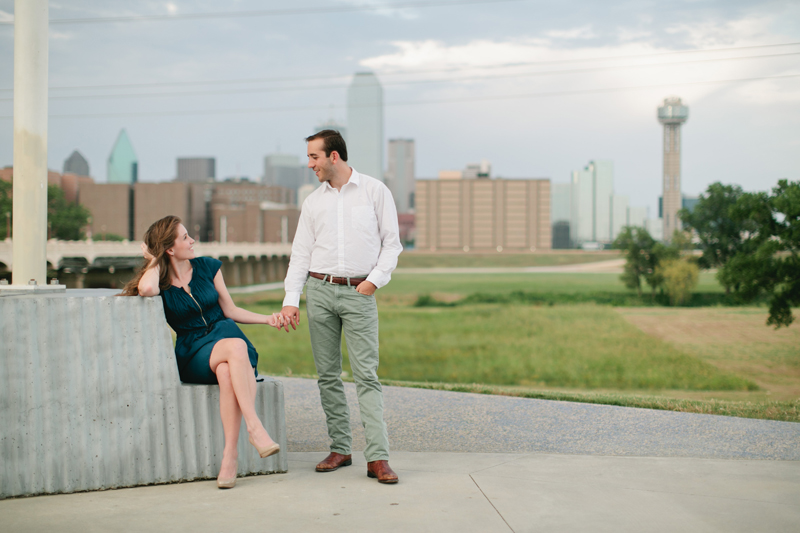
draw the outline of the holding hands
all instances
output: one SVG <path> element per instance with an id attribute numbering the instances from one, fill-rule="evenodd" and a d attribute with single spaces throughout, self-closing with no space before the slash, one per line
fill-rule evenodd
<path id="1" fill-rule="evenodd" d="M 288 325 L 287 321 L 284 317 L 281 312 L 277 312 L 267 317 L 267 324 L 280 330 L 285 326 L 288 332 Z"/>

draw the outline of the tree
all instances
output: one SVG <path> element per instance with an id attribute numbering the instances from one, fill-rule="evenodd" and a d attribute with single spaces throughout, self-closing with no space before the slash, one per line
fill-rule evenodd
<path id="1" fill-rule="evenodd" d="M 48 185 L 48 222 L 50 237 L 65 240 L 80 240 L 84 238 L 83 228 L 87 225 L 90 213 L 85 207 L 77 203 L 68 202 L 65 198 L 61 187 Z M 12 197 L 13 187 L 11 182 L 0 180 L 0 239 L 5 239 L 8 230 L 7 225 L 8 220 L 13 223 L 13 219 L 6 217 L 6 213 L 13 213 L 13 201 Z"/>
<path id="2" fill-rule="evenodd" d="M 623 250 L 626 260 L 623 273 L 620 278 L 626 287 L 637 290 L 639 296 L 642 296 L 641 283 L 643 277 L 649 284 L 657 264 L 657 257 L 653 250 L 657 243 L 644 228 L 627 226 L 621 232 L 613 244 L 614 248 Z"/>
<path id="3" fill-rule="evenodd" d="M 11 219 L 5 213 L 12 213 L 13 203 L 11 193 L 12 187 L 11 183 L 0 179 L 0 240 L 5 239 L 9 231 L 8 224 Z"/>
<path id="4" fill-rule="evenodd" d="M 769 316 L 766 324 L 778 327 L 790 325 L 794 319 L 791 308 L 800 304 L 800 182 L 790 182 L 781 179 L 771 193 L 744 193 L 729 212 L 733 222 L 743 228 L 740 248 L 720 269 L 718 276 L 722 282 L 735 288 L 736 293 L 746 301 L 752 301 L 759 297 L 766 295 L 769 301 Z"/>
<path id="5" fill-rule="evenodd" d="M 50 237 L 62 240 L 81 240 L 84 238 L 83 229 L 87 225 L 90 214 L 89 210 L 77 203 L 73 203 L 69 202 L 65 199 L 63 190 L 59 187 L 55 186 L 48 186 L 48 224 L 50 231 Z"/>
<path id="6" fill-rule="evenodd" d="M 684 227 L 694 231 L 699 239 L 699 247 L 702 251 L 702 255 L 698 260 L 698 267 L 706 269 L 722 267 L 728 260 L 739 252 L 742 248 L 746 222 L 733 217 L 731 212 L 737 202 L 744 194 L 740 186 L 732 185 L 724 185 L 717 182 L 710 185 L 705 194 L 701 195 L 693 211 L 681 209 L 678 214 Z M 728 294 L 732 287 L 720 279 Z"/>
<path id="7" fill-rule="evenodd" d="M 665 291 L 669 297 L 670 303 L 674 306 L 681 305 L 688 300 L 692 292 L 697 285 L 699 277 L 699 269 L 696 263 L 683 259 L 668 259 L 660 264 L 656 269 L 662 278 Z"/>

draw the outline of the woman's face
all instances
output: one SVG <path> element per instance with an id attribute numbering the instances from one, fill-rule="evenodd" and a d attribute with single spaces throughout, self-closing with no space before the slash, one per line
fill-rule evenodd
<path id="1" fill-rule="evenodd" d="M 190 237 L 185 227 L 181 224 L 180 224 L 177 231 L 177 236 L 173 246 L 168 252 L 168 254 L 171 250 L 171 256 L 177 260 L 187 260 L 195 257 L 195 253 L 193 246 L 195 240 Z"/>

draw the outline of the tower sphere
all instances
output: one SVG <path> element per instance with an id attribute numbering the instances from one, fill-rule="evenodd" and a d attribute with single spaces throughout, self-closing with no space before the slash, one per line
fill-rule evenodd
<path id="1" fill-rule="evenodd" d="M 681 99 L 678 97 L 673 96 L 671 97 L 665 98 L 663 106 L 658 108 L 658 119 L 661 124 L 683 124 L 688 118 L 688 106 L 683 105 Z"/>

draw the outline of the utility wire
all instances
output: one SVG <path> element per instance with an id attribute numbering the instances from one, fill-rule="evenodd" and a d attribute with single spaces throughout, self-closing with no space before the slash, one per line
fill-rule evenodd
<path id="1" fill-rule="evenodd" d="M 426 79 L 389 82 L 383 83 L 382 86 L 412 85 L 491 80 L 583 73 L 614 70 L 646 68 L 726 61 L 733 61 L 791 56 L 800 55 L 800 51 L 786 53 L 693 60 L 651 64 L 623 65 L 574 69 L 519 73 L 495 75 L 487 75 L 453 78 Z M 347 85 L 319 85 L 313 86 L 270 87 L 239 89 L 192 91 L 179 91 L 155 93 L 92 94 L 86 95 L 62 95 L 50 96 L 49 100 L 100 99 L 136 98 L 215 95 L 278 92 L 306 90 L 331 90 L 347 88 Z M 11 101 L 14 97 L 3 97 L 0 101 Z"/>
<path id="2" fill-rule="evenodd" d="M 653 89 L 657 88 L 702 85 L 741 83 L 766 80 L 778 80 L 800 78 L 800 73 L 794 74 L 732 79 L 674 83 L 577 90 L 557 91 L 476 97 L 450 98 L 388 102 L 383 107 L 435 104 L 460 103 L 480 101 L 495 101 L 566 96 L 571 96 Z M 329 109 L 340 106 L 303 106 L 260 108 L 246 108 L 222 110 L 194 110 L 115 113 L 77 114 L 50 114 L 49 118 L 96 118 L 119 117 L 151 117 L 207 115 L 245 114 Z M 14 115 L 3 115 L 0 119 L 12 119 Z M 367 105 L 355 107 L 372 107 Z"/>
<path id="3" fill-rule="evenodd" d="M 528 1 L 526 0 L 457 0 L 455 1 L 429 1 L 401 2 L 378 5 L 324 6 L 262 10 L 213 12 L 205 13 L 183 13 L 156 15 L 132 15 L 63 19 L 50 19 L 48 24 L 55 25 L 59 24 L 116 23 L 166 21 L 212 19 L 221 19 L 282 16 L 295 15 L 310 15 L 355 12 L 368 12 L 414 8 L 445 7 L 479 4 L 489 4 Z M 0 25 L 13 25 L 14 21 L 0 22 Z"/>
<path id="4" fill-rule="evenodd" d="M 683 50 L 648 54 L 639 54 L 619 56 L 595 57 L 588 58 L 506 63 L 491 65 L 406 70 L 402 71 L 376 71 L 379 76 L 399 76 L 422 73 L 438 73 L 507 68 L 540 65 L 553 65 L 617 60 L 626 59 L 642 59 L 681 54 L 725 52 L 767 48 L 797 46 L 800 42 L 721 48 Z M 272 82 L 344 79 L 348 78 L 353 74 L 332 74 L 330 75 L 279 77 L 251 78 L 227 80 L 204 80 L 165 82 L 156 82 L 125 84 L 106 84 L 71 86 L 50 86 L 49 90 L 107 89 L 130 88 L 164 87 L 189 85 L 195 87 L 201 85 L 220 85 L 250 83 L 267 83 Z M 11 92 L 14 88 L 0 88 L 0 92 Z M 763 57 L 761 56 L 745 56 L 749 57 Z"/>

